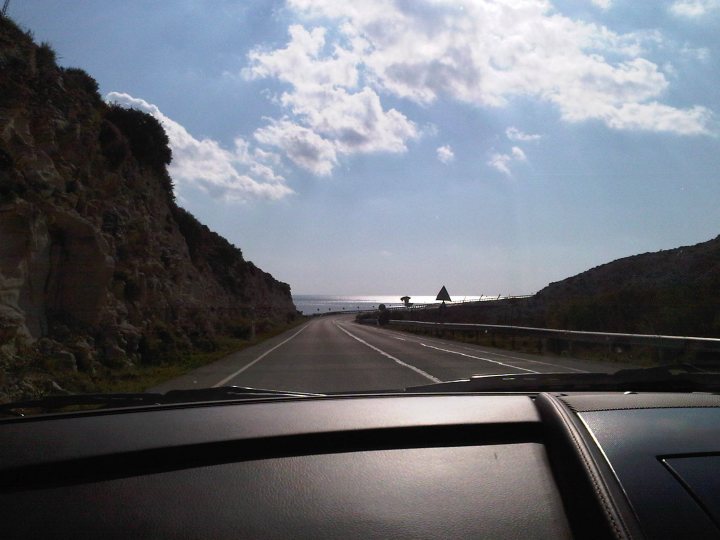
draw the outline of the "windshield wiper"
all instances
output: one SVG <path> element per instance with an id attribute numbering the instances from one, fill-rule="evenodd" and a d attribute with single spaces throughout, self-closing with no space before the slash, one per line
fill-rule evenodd
<path id="1" fill-rule="evenodd" d="M 406 393 L 481 392 L 495 391 L 508 392 L 584 391 L 616 391 L 691 392 L 696 391 L 709 392 L 720 391 L 720 373 L 707 371 L 690 364 L 678 364 L 640 369 L 623 369 L 613 373 L 571 373 L 515 374 L 480 376 L 459 380 L 406 388 Z"/>
<path id="2" fill-rule="evenodd" d="M 185 403 L 189 402 L 243 399 L 274 397 L 321 397 L 325 394 L 275 390 L 248 387 L 228 386 L 196 389 L 182 390 L 171 390 L 162 395 L 162 403 Z"/>
<path id="3" fill-rule="evenodd" d="M 318 397 L 324 394 L 273 390 L 232 386 L 195 389 L 185 390 L 171 390 L 164 394 L 156 393 L 81 394 L 57 395 L 31 400 L 18 401 L 0 405 L 0 415 L 19 417 L 41 414 L 63 412 L 73 412 L 89 410 L 135 407 L 140 406 L 191 403 L 214 401 L 247 400 L 277 397 L 275 398 Z"/>

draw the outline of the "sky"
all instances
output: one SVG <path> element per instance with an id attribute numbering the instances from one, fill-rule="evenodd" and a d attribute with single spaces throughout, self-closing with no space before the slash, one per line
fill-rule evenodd
<path id="1" fill-rule="evenodd" d="M 8 14 L 57 51 L 61 66 L 83 68 L 97 80 L 105 100 L 153 113 L 166 128 L 174 155 L 170 168 L 179 204 L 244 251 L 244 257 L 291 286 L 294 294 L 433 294 L 444 284 L 452 295 L 530 294 L 553 282 L 621 257 L 706 241 L 720 234 L 720 0 L 676 0 L 641 2 L 634 0 L 455 0 L 119 1 L 12 0 Z"/>

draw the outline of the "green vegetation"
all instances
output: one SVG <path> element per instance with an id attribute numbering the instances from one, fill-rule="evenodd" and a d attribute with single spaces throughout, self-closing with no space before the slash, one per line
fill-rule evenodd
<path id="1" fill-rule="evenodd" d="M 567 298 L 560 302 L 553 303 L 548 309 L 547 326 L 578 330 L 594 330 L 610 332 L 627 332 L 653 334 L 715 337 L 720 336 L 720 312 L 718 305 L 720 286 L 720 276 L 709 275 L 703 282 L 684 283 L 660 288 L 628 288 Z"/>
<path id="2" fill-rule="evenodd" d="M 56 53 L 50 44 L 46 42 L 42 42 L 40 46 L 37 47 L 36 52 L 36 63 L 38 70 L 42 71 L 55 68 L 57 58 Z"/>
<path id="3" fill-rule="evenodd" d="M 563 357 L 617 363 L 619 369 L 628 364 L 648 366 L 676 362 L 692 362 L 697 360 L 696 356 L 690 352 L 678 351 L 660 351 L 648 347 L 582 343 L 523 336 L 504 335 L 481 332 L 474 333 L 446 330 L 424 329 L 403 330 L 418 335 L 431 336 L 459 342 L 536 355 Z"/>
<path id="4" fill-rule="evenodd" d="M 91 99 L 97 103 L 101 103 L 101 97 L 99 93 L 99 86 L 96 80 L 83 70 L 79 68 L 64 68 L 62 70 L 64 83 L 67 90 L 79 90 L 87 94 Z"/>
<path id="5" fill-rule="evenodd" d="M 26 367 L 22 378 L 32 381 L 34 372 L 40 373 L 42 379 L 52 378 L 60 388 L 73 393 L 98 393 L 142 392 L 163 382 L 183 375 L 193 370 L 221 359 L 228 355 L 245 349 L 306 322 L 304 318 L 299 318 L 286 325 L 268 326 L 253 339 L 245 339 L 229 336 L 224 336 L 216 340 L 216 348 L 211 351 L 186 353 L 155 363 L 144 363 L 136 366 L 115 368 L 101 367 L 93 374 L 87 372 L 63 370 L 48 364 L 47 359 L 40 357 L 31 365 Z M 46 392 L 58 394 L 58 390 Z"/>
<path id="6" fill-rule="evenodd" d="M 171 202 L 175 199 L 173 182 L 166 167 L 173 159 L 168 137 L 160 122 L 151 115 L 142 111 L 117 105 L 111 105 L 106 108 L 104 121 L 99 134 L 99 142 L 111 168 L 116 168 L 124 161 L 129 151 L 140 166 L 150 169 L 155 173 L 168 197 Z M 87 81 L 83 84 L 88 88 L 92 84 Z"/>
<path id="7" fill-rule="evenodd" d="M 112 123 L 103 119 L 100 129 L 98 139 L 102 152 L 106 159 L 108 167 L 112 170 L 117 169 L 126 159 L 130 151 L 127 142 L 118 128 Z"/>
<path id="8" fill-rule="evenodd" d="M 127 108 L 117 105 L 110 105 L 105 114 L 105 119 L 115 125 L 126 138 L 129 144 L 132 154 L 140 165 L 148 167 L 157 172 L 165 172 L 165 167 L 170 164 L 172 156 L 168 138 L 161 124 L 151 115 L 139 110 Z"/>
<path id="9" fill-rule="evenodd" d="M 192 260 L 195 261 L 202 257 L 205 250 L 211 245 L 213 250 L 211 262 L 215 262 L 222 267 L 226 268 L 236 262 L 243 260 L 242 251 L 238 248 L 200 222 L 188 211 L 179 207 L 174 207 L 173 214 L 181 233 L 185 239 Z M 209 238 L 213 241 L 208 242 Z"/>
<path id="10" fill-rule="evenodd" d="M 0 18 L 0 30 L 16 41 L 23 39 L 27 39 L 32 40 L 34 36 L 30 30 L 24 31 L 7 15 Z"/>

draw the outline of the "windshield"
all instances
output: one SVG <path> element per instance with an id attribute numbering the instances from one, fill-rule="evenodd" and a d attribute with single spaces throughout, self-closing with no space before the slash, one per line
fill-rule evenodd
<path id="1" fill-rule="evenodd" d="M 680 365 L 685 373 L 712 373 L 720 364 L 720 149 L 718 119 L 720 108 L 720 3 L 713 0 L 669 0 L 664 2 L 511 0 L 164 2 L 5 2 L 0 23 L 0 402 L 82 394 L 133 394 L 101 403 L 144 401 L 134 394 L 231 387 L 276 391 L 202 393 L 197 396 L 282 396 L 398 390 L 497 374 L 528 390 L 546 387 L 536 375 L 565 374 L 551 383 L 558 388 L 576 376 L 630 370 L 635 381 L 641 368 Z"/>

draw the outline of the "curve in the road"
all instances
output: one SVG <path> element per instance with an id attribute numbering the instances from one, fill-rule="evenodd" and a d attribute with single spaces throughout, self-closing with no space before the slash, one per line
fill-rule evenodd
<path id="1" fill-rule="evenodd" d="M 475 375 L 509 375 L 527 373 L 614 371 L 610 366 L 592 361 L 538 356 L 527 353 L 501 351 L 483 346 L 400 332 L 396 330 L 356 324 L 350 315 L 315 318 L 301 327 L 239 352 L 157 387 L 152 391 L 230 385 L 304 392 L 344 392 L 398 389 L 466 378 Z"/>

